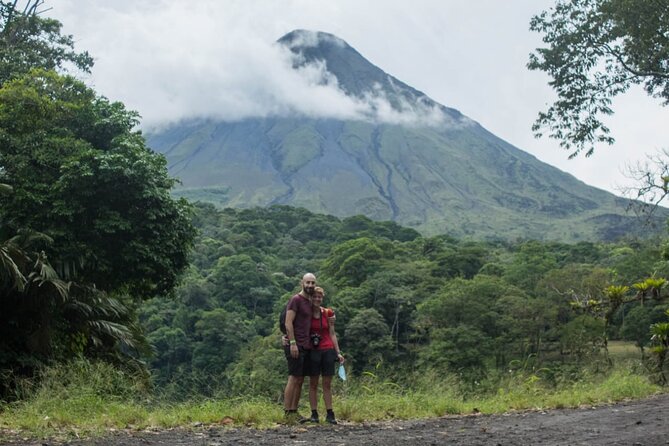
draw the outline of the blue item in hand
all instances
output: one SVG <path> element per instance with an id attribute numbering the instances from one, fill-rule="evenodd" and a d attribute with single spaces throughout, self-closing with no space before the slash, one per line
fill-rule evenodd
<path id="1" fill-rule="evenodd" d="M 338 370 L 338 376 L 344 381 L 346 381 L 346 373 L 345 369 L 343 365 L 339 365 Z"/>

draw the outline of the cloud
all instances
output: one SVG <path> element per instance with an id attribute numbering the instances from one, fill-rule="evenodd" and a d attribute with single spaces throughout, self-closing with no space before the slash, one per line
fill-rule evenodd
<path id="1" fill-rule="evenodd" d="M 78 49 L 88 50 L 97 60 L 89 81 L 98 91 L 139 111 L 148 125 L 199 115 L 236 117 L 288 112 L 296 108 L 312 115 L 321 114 L 337 117 L 357 116 L 374 107 L 374 95 L 361 105 L 343 96 L 330 85 L 319 84 L 318 71 L 293 74 L 274 48 L 274 40 L 295 29 L 323 30 L 344 39 L 375 65 L 448 107 L 454 107 L 500 137 L 592 185 L 617 192 L 616 183 L 628 183 L 620 174 L 622 165 L 644 158 L 644 152 L 667 147 L 665 125 L 669 117 L 669 107 L 662 107 L 643 92 L 633 92 L 616 102 L 610 127 L 617 140 L 615 147 L 600 147 L 592 157 L 569 160 L 556 141 L 546 138 L 534 139 L 530 128 L 539 111 L 555 99 L 545 74 L 526 70 L 527 55 L 542 44 L 540 34 L 528 32 L 529 17 L 555 4 L 553 0 L 473 0 L 466 2 L 435 0 L 370 0 L 363 2 L 355 0 L 201 0 L 189 2 L 176 0 L 61 0 L 49 2 L 53 9 L 47 13 L 64 22 L 64 32 L 74 34 Z M 404 110 L 399 116 L 380 99 L 374 111 L 388 121 L 411 117 L 410 104 L 403 104 Z M 431 115 L 429 107 L 414 112 L 415 123 Z"/>
<path id="2" fill-rule="evenodd" d="M 203 0 L 198 2 L 159 1 L 122 1 L 111 4 L 99 1 L 79 2 L 64 0 L 64 4 L 58 6 L 56 17 L 65 23 L 65 31 L 75 34 L 78 48 L 89 50 L 97 60 L 88 82 L 112 100 L 121 100 L 130 108 L 138 110 L 142 116 L 144 128 L 153 128 L 192 118 L 212 118 L 231 121 L 254 117 L 301 115 L 320 118 L 353 119 L 412 125 L 446 125 L 447 120 L 439 108 L 425 103 L 412 104 L 403 103 L 399 109 L 392 106 L 383 91 L 371 91 L 363 97 L 355 98 L 346 95 L 323 63 L 313 63 L 294 69 L 294 54 L 275 42 L 285 31 L 263 29 L 255 18 L 272 16 L 272 3 L 261 2 L 266 9 L 260 11 L 244 2 Z M 313 46 L 318 44 L 316 34 L 301 33 L 293 45 Z M 335 37 L 324 37 L 343 46 L 345 42 Z"/>

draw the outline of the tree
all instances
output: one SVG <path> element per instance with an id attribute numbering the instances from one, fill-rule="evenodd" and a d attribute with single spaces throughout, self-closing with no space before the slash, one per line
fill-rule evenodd
<path id="1" fill-rule="evenodd" d="M 453 327 L 439 328 L 432 331 L 430 344 L 423 348 L 419 354 L 420 362 L 427 367 L 446 368 L 454 372 L 458 372 L 467 377 L 478 377 L 485 366 L 485 362 L 489 354 L 489 348 L 490 340 L 480 330 L 464 324 Z"/>
<path id="2" fill-rule="evenodd" d="M 42 70 L 34 70 L 24 77 L 8 81 L 0 87 L 0 164 L 2 180 L 14 188 L 14 194 L 0 197 L 5 222 L 12 229 L 26 228 L 46 234 L 54 240 L 46 250 L 62 278 L 96 286 L 108 292 L 126 292 L 135 297 L 148 297 L 166 292 L 175 285 L 179 273 L 187 264 L 187 254 L 194 235 L 188 202 L 172 199 L 169 192 L 175 181 L 168 176 L 164 158 L 148 150 L 140 133 L 132 129 L 137 123 L 137 113 L 127 111 L 122 104 L 110 102 L 73 78 Z"/>
<path id="3" fill-rule="evenodd" d="M 393 344 L 390 329 L 379 312 L 371 308 L 362 310 L 348 323 L 343 339 L 345 340 L 346 350 L 353 359 L 354 369 L 360 371 L 377 367 L 384 361 L 393 350 Z"/>
<path id="4" fill-rule="evenodd" d="M 44 251 L 35 251 L 35 247 L 50 243 L 51 239 L 43 234 L 25 230 L 0 243 L 0 303 L 3 308 L 0 321 L 0 374 L 4 375 L 0 387 L 0 397 L 10 396 L 15 377 L 25 374 L 31 374 L 35 366 L 52 359 L 60 360 L 94 354 L 112 360 L 119 360 L 123 356 L 122 351 L 148 352 L 148 346 L 135 323 L 134 315 L 126 305 L 101 290 L 73 282 L 66 282 L 60 279 L 48 261 Z M 4 233 L 5 227 L 0 225 L 0 233 Z"/>
<path id="5" fill-rule="evenodd" d="M 494 363 L 503 365 L 511 351 L 510 346 L 506 345 L 508 328 L 506 319 L 500 311 L 499 300 L 505 301 L 505 297 L 525 297 L 521 291 L 496 277 L 480 275 L 471 280 L 459 278 L 450 282 L 438 292 L 432 294 L 423 302 L 418 305 L 415 326 L 419 333 L 424 334 L 430 345 L 438 339 L 441 344 L 436 350 L 429 346 L 425 347 L 428 355 L 433 355 L 447 348 L 458 348 L 456 344 L 446 341 L 443 337 L 451 335 L 462 336 L 458 342 L 464 342 L 465 333 L 480 333 L 486 340 L 486 347 L 480 349 L 489 358 L 494 359 Z M 448 359 L 453 367 L 477 368 L 486 362 L 482 357 L 475 365 L 470 351 L 459 359 Z M 522 316 L 518 313 L 514 321 L 519 327 L 521 323 L 518 319 Z M 462 361 L 459 366 L 455 366 L 457 361 Z M 526 337 L 530 337 L 535 333 L 528 333 Z M 469 348 L 463 344 L 462 348 Z"/>
<path id="6" fill-rule="evenodd" d="M 385 254 L 378 242 L 367 237 L 347 241 L 335 246 L 332 250 L 330 255 L 323 265 L 323 272 L 337 283 L 341 285 L 358 286 L 367 279 L 367 277 L 377 271 L 380 265 L 380 261 Z"/>
<path id="7" fill-rule="evenodd" d="M 569 354 L 576 358 L 580 361 L 584 358 L 593 355 L 599 354 L 604 342 L 602 335 L 604 331 L 604 325 L 603 320 L 592 316 L 588 314 L 581 314 L 563 326 L 560 331 L 560 348 L 562 354 Z"/>
<path id="8" fill-rule="evenodd" d="M 134 308 L 141 299 L 169 292 L 176 284 L 178 276 L 188 263 L 186 258 L 194 236 L 188 203 L 171 199 L 169 192 L 175 181 L 168 177 L 164 158 L 148 150 L 140 133 L 132 130 L 137 121 L 136 114 L 128 111 L 119 103 L 111 103 L 72 77 L 38 69 L 0 85 L 0 181 L 13 187 L 13 193 L 0 195 L 0 218 L 3 235 L 44 234 L 29 251 L 24 248 L 24 286 L 5 289 L 0 296 L 4 310 L 0 315 L 1 338 L 11 340 L 3 345 L 2 369 L 14 369 L 17 375 L 31 374 L 37 365 L 53 360 L 64 360 L 82 355 L 126 362 L 148 347 L 137 326 Z M 13 237 L 5 247 L 20 247 Z"/>
<path id="9" fill-rule="evenodd" d="M 0 236 L 2 241 L 0 245 L 0 289 L 15 289 L 22 292 L 27 281 L 22 270 L 22 265 L 29 261 L 28 255 L 23 251 L 22 247 L 18 246 L 15 239 L 5 239 L 7 236 L 4 222 L 0 220 Z M 9 195 L 13 190 L 10 185 L 0 183 L 0 195 Z"/>
<path id="10" fill-rule="evenodd" d="M 624 340 L 634 341 L 635 345 L 641 350 L 642 359 L 645 355 L 645 351 L 644 348 L 650 343 L 650 331 L 649 327 L 651 326 L 653 309 L 646 306 L 634 306 L 625 317 L 623 326 L 621 329 L 621 335 Z"/>
<path id="11" fill-rule="evenodd" d="M 111 102 L 72 77 L 56 73 L 68 65 L 87 72 L 93 64 L 89 54 L 74 52 L 72 36 L 61 36 L 59 21 L 38 16 L 44 0 L 28 0 L 20 11 L 17 1 L 0 3 L 0 181 L 4 192 L 11 186 L 12 194 L 0 193 L 0 255 L 2 279 L 0 294 L 0 369 L 3 397 L 13 383 L 4 377 L 30 375 L 39 364 L 82 356 L 97 357 L 126 362 L 148 346 L 137 327 L 135 309 L 140 299 L 170 292 L 185 266 L 194 235 L 188 203 L 171 199 L 170 190 L 176 182 L 168 176 L 164 158 L 148 149 L 140 132 L 135 130 L 139 116 L 117 102 Z"/>
<path id="12" fill-rule="evenodd" d="M 272 312 L 275 298 L 282 293 L 274 284 L 269 274 L 262 269 L 262 265 L 256 262 L 249 256 L 245 254 L 240 254 L 221 258 L 211 274 L 209 279 L 214 286 L 214 296 L 218 304 L 230 310 L 235 309 L 244 310 L 248 317 L 252 318 L 257 315 L 264 317 Z"/>
<path id="13" fill-rule="evenodd" d="M 278 402 L 282 400 L 285 383 L 285 369 L 277 366 L 277 362 L 281 360 L 284 354 L 275 334 L 264 338 L 256 337 L 244 346 L 239 353 L 240 359 L 227 369 L 226 375 L 230 377 L 231 388 L 235 395 L 246 395 L 256 398 L 260 396 L 266 396 Z"/>
<path id="14" fill-rule="evenodd" d="M 495 304 L 495 310 L 498 315 L 497 323 L 499 327 L 500 334 L 495 340 L 495 359 L 497 367 L 503 367 L 508 365 L 508 358 L 533 358 L 536 363 L 541 362 L 543 350 L 549 334 L 554 327 L 557 314 L 557 309 L 554 303 L 544 297 L 538 298 L 532 298 L 517 290 L 502 297 Z"/>
<path id="15" fill-rule="evenodd" d="M 220 375 L 233 364 L 239 355 L 243 345 L 249 342 L 255 335 L 255 331 L 249 321 L 240 320 L 239 315 L 218 308 L 211 311 L 202 313 L 200 320 L 195 325 L 195 336 L 192 361 L 194 369 L 198 369 L 213 375 Z"/>
<path id="16" fill-rule="evenodd" d="M 557 261 L 555 253 L 544 244 L 534 241 L 530 241 L 520 245 L 517 252 L 514 256 L 512 262 L 507 266 L 503 276 L 508 282 L 526 290 L 534 290 L 541 278 L 549 271 L 557 267 Z"/>
<path id="17" fill-rule="evenodd" d="M 641 212 L 654 211 L 657 207 L 669 194 L 669 150 L 665 148 L 651 155 L 647 155 L 646 160 L 637 162 L 635 165 L 628 165 L 625 170 L 626 176 L 633 180 L 634 186 L 623 189 L 624 195 L 637 200 L 642 200 L 653 205 L 651 207 L 642 205 L 634 206 L 635 212 L 639 207 Z"/>
<path id="18" fill-rule="evenodd" d="M 17 9 L 18 0 L 12 1 L 0 1 L 0 85 L 12 78 L 22 75 L 35 68 L 41 68 L 49 70 L 62 69 L 66 63 L 70 63 L 80 70 L 88 72 L 93 64 L 93 58 L 86 52 L 77 53 L 74 49 L 74 41 L 72 35 L 61 35 L 62 24 L 56 20 L 39 16 L 39 9 L 43 4 L 45 0 L 28 0 L 22 10 Z"/>
<path id="19" fill-rule="evenodd" d="M 173 327 L 161 326 L 149 334 L 147 338 L 155 350 L 155 356 L 152 358 L 150 366 L 154 371 L 153 378 L 155 382 L 164 385 L 185 369 L 189 368 L 192 355 L 192 344 L 182 329 Z"/>
<path id="20" fill-rule="evenodd" d="M 632 85 L 642 85 L 647 94 L 661 100 L 665 106 L 669 103 L 669 10 L 665 0 L 557 0 L 555 7 L 532 18 L 529 29 L 542 33 L 547 47 L 538 49 L 531 56 L 527 68 L 546 72 L 552 79 L 549 83 L 557 92 L 558 98 L 545 112 L 541 112 L 532 129 L 538 137 L 547 129 L 551 138 L 559 139 L 561 147 L 571 151 L 570 158 L 584 151 L 586 156 L 592 155 L 596 143 L 612 144 L 614 139 L 601 119 L 613 113 L 611 106 L 613 97 L 628 91 Z"/>
<path id="21" fill-rule="evenodd" d="M 667 357 L 669 353 L 669 322 L 659 322 L 651 325 L 650 330 L 652 335 L 651 340 L 652 344 L 651 351 L 655 358 L 656 362 L 656 366 L 660 381 L 664 385 L 666 385 L 668 381 L 665 372 L 665 368 L 667 364 Z M 669 316 L 669 310 L 667 310 L 664 315 Z"/>
<path id="22" fill-rule="evenodd" d="M 469 279 L 478 273 L 485 262 L 485 259 L 488 253 L 484 246 L 471 242 L 452 249 L 445 250 L 435 258 L 438 267 L 433 271 L 433 275 L 444 277 L 463 277 Z"/>

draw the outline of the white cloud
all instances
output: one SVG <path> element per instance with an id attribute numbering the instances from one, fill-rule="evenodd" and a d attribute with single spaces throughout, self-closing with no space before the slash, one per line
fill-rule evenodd
<path id="1" fill-rule="evenodd" d="M 525 69 L 529 52 L 541 44 L 540 36 L 529 32 L 529 17 L 554 4 L 553 0 L 473 0 L 466 2 L 434 0 L 395 1 L 391 0 L 253 0 L 201 0 L 188 2 L 173 0 L 58 0 L 49 13 L 64 22 L 64 31 L 75 35 L 78 48 L 89 50 L 97 62 L 89 82 L 111 99 L 120 100 L 141 113 L 147 125 L 196 116 L 215 116 L 226 119 L 295 112 L 318 116 L 346 117 L 359 116 L 408 123 L 434 118 L 432 109 L 403 105 L 405 113 L 399 114 L 380 97 L 368 96 L 366 101 L 355 101 L 339 92 L 331 79 L 324 82 L 322 67 L 313 67 L 297 72 L 291 69 L 284 53 L 277 51 L 274 41 L 293 29 L 322 30 L 342 38 L 380 68 L 446 106 L 456 108 L 507 141 L 593 185 L 616 192 L 616 185 L 627 182 L 620 172 L 625 164 L 641 160 L 646 152 L 667 146 L 666 129 L 669 111 L 639 91 L 618 100 L 610 126 L 618 141 L 614 148 L 602 147 L 590 158 L 567 159 L 567 154 L 551 139 L 534 140 L 530 128 L 536 116 L 554 98 L 544 74 Z"/>
<path id="2" fill-rule="evenodd" d="M 90 81 L 99 91 L 113 99 L 121 100 L 142 114 L 144 127 L 162 126 L 189 118 L 211 118 L 230 120 L 277 115 L 304 115 L 323 118 L 360 119 L 392 123 L 431 124 L 440 122 L 440 111 L 432 107 L 412 107 L 407 104 L 400 112 L 392 108 L 383 94 L 369 94 L 362 98 L 350 98 L 339 87 L 336 79 L 328 72 L 324 64 L 309 64 L 294 70 L 292 53 L 274 41 L 283 33 L 261 31 L 252 18 L 261 11 L 246 7 L 239 2 L 161 2 L 152 7 L 150 2 L 121 2 L 110 5 L 99 0 L 75 5 L 72 0 L 54 12 L 65 24 L 65 30 L 79 37 L 78 46 L 88 49 L 97 58 Z M 306 32 L 299 34 L 293 45 L 315 46 L 318 42 L 315 34 Z M 342 46 L 344 41 L 335 37 L 323 36 Z M 91 22 L 90 17 L 105 17 Z M 79 26 L 71 27 L 72 22 L 78 22 Z"/>

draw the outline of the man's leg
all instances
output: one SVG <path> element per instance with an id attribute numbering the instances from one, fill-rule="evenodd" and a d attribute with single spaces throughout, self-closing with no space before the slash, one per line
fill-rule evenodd
<path id="1" fill-rule="evenodd" d="M 301 392 L 304 380 L 304 377 L 309 375 L 310 365 L 310 351 L 299 348 L 300 358 L 300 364 L 295 367 L 295 373 L 293 373 L 296 379 L 293 396 L 292 409 L 296 411 L 298 409 L 299 401 L 301 396 Z"/>
<path id="2" fill-rule="evenodd" d="M 302 384 L 304 380 L 304 366 L 305 358 L 304 351 L 300 349 L 300 354 L 298 358 L 293 358 L 290 354 L 289 346 L 285 348 L 285 353 L 288 365 L 288 369 L 289 377 L 284 392 L 284 407 L 287 413 L 292 412 L 296 412 L 300 396 Z"/>
<path id="3" fill-rule="evenodd" d="M 302 387 L 304 379 L 304 376 L 291 376 L 293 384 L 291 400 L 291 405 L 290 410 L 297 411 L 301 394 Z"/>
<path id="4" fill-rule="evenodd" d="M 290 375 L 287 382 L 284 393 L 284 407 L 286 411 L 295 410 L 297 409 L 297 404 L 299 401 L 300 391 L 304 378 L 296 376 Z"/>

